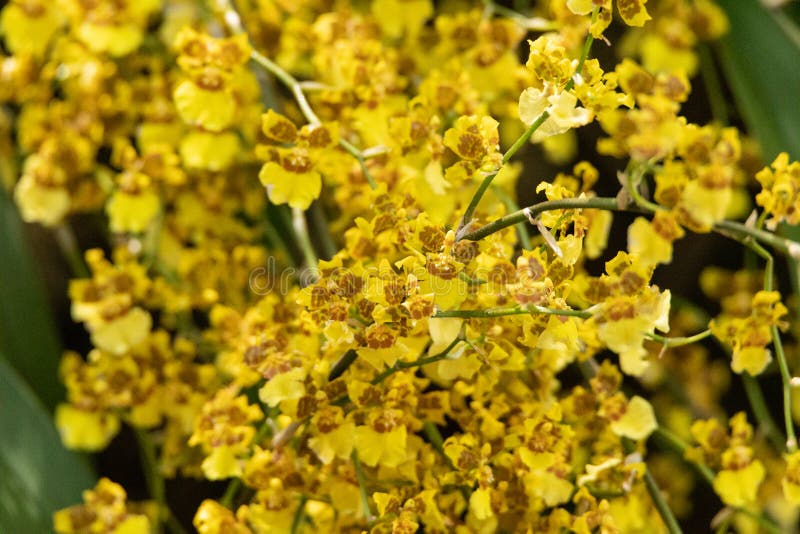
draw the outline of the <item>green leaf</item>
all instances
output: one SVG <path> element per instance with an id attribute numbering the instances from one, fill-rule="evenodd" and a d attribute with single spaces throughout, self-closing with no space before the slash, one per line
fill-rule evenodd
<path id="1" fill-rule="evenodd" d="M 749 130 L 760 141 L 765 162 L 771 162 L 780 151 L 787 151 L 793 159 L 800 158 L 800 47 L 786 24 L 794 24 L 789 17 L 773 14 L 755 0 L 719 0 L 719 4 L 726 12 L 730 21 L 730 30 L 727 36 L 721 40 L 719 51 L 722 65 L 735 97 L 737 106 Z"/>
<path id="2" fill-rule="evenodd" d="M 0 191 L 0 350 L 34 390 L 45 405 L 51 410 L 64 398 L 64 390 L 58 378 L 58 366 L 61 354 L 60 345 L 53 326 L 51 313 L 41 283 L 40 272 L 32 256 L 25 238 L 24 226 L 11 199 Z"/>
<path id="3" fill-rule="evenodd" d="M 81 502 L 81 491 L 93 486 L 95 478 L 85 458 L 64 448 L 47 411 L 26 383 L 0 354 L 0 447 L 0 533 L 43 533 L 52 532 L 52 513 L 58 509 Z"/>

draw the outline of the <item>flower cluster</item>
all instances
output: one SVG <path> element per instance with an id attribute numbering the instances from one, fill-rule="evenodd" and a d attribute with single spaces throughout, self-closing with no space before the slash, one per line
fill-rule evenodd
<path id="1" fill-rule="evenodd" d="M 745 136 L 734 127 L 690 122 L 681 112 L 697 67 L 696 45 L 726 32 L 726 16 L 712 1 L 559 0 L 535 2 L 528 17 L 497 4 L 419 0 L 252 2 L 13 0 L 0 15 L 6 55 L 0 56 L 0 102 L 13 126 L 0 131 L 0 158 L 17 167 L 10 188 L 23 219 L 68 233 L 73 213 L 100 217 L 108 227 L 106 246 L 79 253 L 69 290 L 72 319 L 84 326 L 92 343 L 85 355 L 69 350 L 59 369 L 68 394 L 55 415 L 64 445 L 89 452 L 105 449 L 127 424 L 152 454 L 147 476 L 230 481 L 225 495 L 198 498 L 192 524 L 200 534 L 298 532 L 638 532 L 670 529 L 692 513 L 693 466 L 738 522 L 754 516 L 774 529 L 796 527 L 800 497 L 800 463 L 791 415 L 793 382 L 781 337 L 792 320 L 775 283 L 773 249 L 797 258 L 798 244 L 771 232 L 780 222 L 799 222 L 800 168 L 784 154 L 755 175 Z M 714 319 L 663 284 L 677 242 L 696 232 L 730 237 L 767 263 L 764 273 L 708 269 L 699 277 L 702 290 L 722 308 Z M 174 522 L 162 492 L 149 509 L 127 504 L 123 488 L 103 478 L 81 505 L 55 513 L 56 532 L 140 533 Z M 756 432 L 742 412 L 728 418 L 722 402 L 733 373 L 744 375 L 758 418 L 764 417 L 754 375 L 768 374 L 775 359 L 784 385 L 785 429 L 767 419 Z M 641 44 L 641 63 L 630 54 L 609 69 L 591 56 L 592 42 L 621 34 L 620 51 Z M 576 158 L 579 128 L 598 131 L 596 154 L 613 158 L 617 176 L 607 176 L 598 160 Z M 518 157 L 530 142 L 562 170 L 548 179 Z M 748 190 L 758 184 L 760 213 L 745 224 L 733 220 L 752 208 Z M 519 198 L 539 201 L 520 210 Z M 720 348 L 701 342 L 713 334 Z"/>

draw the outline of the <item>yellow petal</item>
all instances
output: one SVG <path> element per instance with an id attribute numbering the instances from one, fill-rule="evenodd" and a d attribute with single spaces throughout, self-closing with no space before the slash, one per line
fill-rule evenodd
<path id="1" fill-rule="evenodd" d="M 71 204 L 71 199 L 67 190 L 61 187 L 46 187 L 39 185 L 31 175 L 25 174 L 18 183 L 14 191 L 15 201 L 20 210 L 21 218 L 27 222 L 34 222 L 49 226 L 54 226 L 60 223 L 69 211 Z"/>
<path id="2" fill-rule="evenodd" d="M 771 354 L 769 350 L 763 347 L 753 346 L 755 347 L 744 347 L 734 351 L 732 355 L 732 360 L 731 367 L 733 371 L 740 374 L 744 371 L 748 372 L 750 375 L 755 376 L 762 373 L 763 371 L 772 360 Z"/>
<path id="3" fill-rule="evenodd" d="M 298 367 L 283 373 L 276 375 L 266 382 L 264 386 L 259 390 L 259 397 L 261 401 L 270 406 L 277 406 L 281 401 L 288 400 L 295 400 L 300 398 L 305 394 L 306 390 L 304 383 L 306 375 L 305 369 Z"/>
<path id="4" fill-rule="evenodd" d="M 91 451 L 103 450 L 120 429 L 120 421 L 115 415 L 99 412 L 89 412 L 78 409 L 68 404 L 62 404 L 57 407 L 55 415 L 55 423 L 62 441 L 67 448 Z"/>
<path id="5" fill-rule="evenodd" d="M 759 460 L 755 460 L 743 469 L 733 470 L 721 470 L 714 479 L 713 487 L 724 503 L 731 506 L 745 506 L 755 502 L 759 487 L 765 476 L 765 469 Z"/>
<path id="6" fill-rule="evenodd" d="M 118 25 L 108 24 L 96 24 L 89 22 L 82 22 L 78 27 L 76 33 L 78 37 L 93 53 L 106 53 L 116 57 L 127 55 L 137 49 L 141 43 L 144 36 L 143 29 L 132 23 L 127 23 Z"/>
<path id="7" fill-rule="evenodd" d="M 635 396 L 630 399 L 626 412 L 619 420 L 612 422 L 611 429 L 615 434 L 635 440 L 640 440 L 648 437 L 657 427 L 657 423 L 652 405 L 645 399 L 639 396 Z"/>
<path id="8" fill-rule="evenodd" d="M 230 126 L 233 122 L 236 110 L 236 103 L 233 95 L 224 89 L 218 90 L 208 90 L 200 87 L 190 80 L 184 80 L 175 89 L 173 95 L 176 108 L 180 116 L 187 124 L 199 126 L 213 132 L 218 132 Z"/>
<path id="9" fill-rule="evenodd" d="M 301 173 L 293 173 L 286 170 L 275 162 L 268 162 L 262 168 L 259 174 L 260 181 L 266 186 L 270 201 L 276 204 L 288 203 L 291 207 L 305 210 L 320 195 L 322 183 L 320 174 L 313 170 Z"/>
<path id="10" fill-rule="evenodd" d="M 621 17 L 625 23 L 631 26 L 643 26 L 645 22 L 651 19 L 650 15 L 646 12 L 645 4 L 648 0 L 616 0 L 616 5 Z"/>
<path id="11" fill-rule="evenodd" d="M 92 342 L 96 347 L 116 355 L 121 355 L 144 340 L 150 331 L 152 324 L 152 319 L 149 313 L 141 308 L 134 307 L 124 315 L 110 320 L 90 324 Z"/>
<path id="12" fill-rule="evenodd" d="M 5 44 L 13 54 L 29 54 L 36 57 L 42 57 L 45 53 L 52 38 L 56 31 L 62 26 L 63 20 L 59 15 L 55 2 L 48 0 L 42 0 L 38 2 L 9 2 L 2 10 L 0 17 L 0 32 L 3 36 Z"/>
<path id="13" fill-rule="evenodd" d="M 109 218 L 109 225 L 112 232 L 123 232 L 140 233 L 146 230 L 157 214 L 160 208 L 159 196 L 151 191 L 146 191 L 139 194 L 130 194 L 122 191 L 118 191 L 113 194 L 106 207 Z"/>
<path id="14" fill-rule="evenodd" d="M 239 141 L 237 136 L 231 132 L 216 133 L 201 131 L 194 131 L 184 137 L 181 142 L 180 149 L 181 158 L 185 166 L 213 171 L 225 170 L 232 164 L 239 150 Z"/>

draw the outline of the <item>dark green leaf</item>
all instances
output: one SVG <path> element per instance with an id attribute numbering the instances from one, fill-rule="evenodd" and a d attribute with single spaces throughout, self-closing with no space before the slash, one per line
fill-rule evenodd
<path id="1" fill-rule="evenodd" d="M 94 476 L 85 458 L 64 448 L 54 427 L 50 415 L 25 382 L 0 354 L 0 533 L 43 533 L 52 532 L 52 515 L 54 511 L 81 501 L 81 491 L 94 485 Z"/>
<path id="2" fill-rule="evenodd" d="M 720 0 L 719 4 L 726 12 L 730 21 L 730 33 L 721 41 L 719 49 L 722 65 L 735 97 L 737 105 L 748 128 L 761 144 L 765 161 L 770 163 L 780 151 L 786 151 L 795 159 L 800 158 L 800 48 L 782 23 L 756 0 Z M 790 17 L 784 17 L 784 22 L 792 23 Z"/>
<path id="3" fill-rule="evenodd" d="M 58 401 L 64 398 L 63 388 L 58 379 L 58 365 L 61 352 L 41 283 L 40 272 L 35 263 L 26 242 L 23 224 L 12 201 L 0 192 L 0 350 L 34 390 L 45 405 L 52 410 Z"/>

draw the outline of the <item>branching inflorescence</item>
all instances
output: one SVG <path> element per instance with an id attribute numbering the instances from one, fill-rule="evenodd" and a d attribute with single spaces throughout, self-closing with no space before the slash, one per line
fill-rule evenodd
<path id="1" fill-rule="evenodd" d="M 57 533 L 182 531 L 165 493 L 164 478 L 191 477 L 228 481 L 227 491 L 200 501 L 192 524 L 202 534 L 264 532 L 678 532 L 690 516 L 694 484 L 710 486 L 723 509 L 716 522 L 775 531 L 796 528 L 800 489 L 800 460 L 793 420 L 793 345 L 782 339 L 790 321 L 776 282 L 774 253 L 800 260 L 800 244 L 775 232 L 780 223 L 798 224 L 800 165 L 783 154 L 755 176 L 744 160 L 754 158 L 736 128 L 691 123 L 680 114 L 700 59 L 695 50 L 726 32 L 725 14 L 711 1 L 562 1 L 518 2 L 519 12 L 489 1 L 471 6 L 426 0 L 352 2 L 24 1 L 6 4 L 0 19 L 5 46 L 0 94 L 6 110 L 2 158 L 20 176 L 3 177 L 24 219 L 52 228 L 73 266 L 72 315 L 92 336 L 89 354 L 65 353 L 60 371 L 69 395 L 55 415 L 64 445 L 89 452 L 105 449 L 125 424 L 135 430 L 154 507 L 148 514 L 127 502 L 125 489 L 106 478 L 85 495 L 85 503 L 55 513 Z M 700 289 L 722 309 L 715 317 L 652 282 L 656 268 L 669 272 L 675 241 L 710 232 L 729 238 L 751 254 L 752 269 L 733 273 L 712 267 L 700 274 Z M 69 214 L 105 213 L 111 251 L 79 251 L 69 228 Z M 592 55 L 593 43 L 603 42 L 616 11 L 622 20 L 615 26 L 642 49 L 606 69 Z M 742 375 L 758 427 L 722 403 L 732 373 Z M 775 424 L 757 379 L 776 367 L 781 378 L 781 427 Z M 602 133 L 594 151 L 576 151 L 576 130 L 593 123 Z M 565 170 L 546 180 L 528 145 Z M 615 157 L 619 175 L 606 176 L 586 153 Z M 627 223 L 627 244 L 609 246 L 611 229 Z M 543 196 L 526 208 L 517 206 L 517 191 Z M 749 192 L 758 183 L 755 215 L 747 220 Z M 566 387 L 569 369 L 581 371 L 582 382 Z M 598 196 L 611 183 L 620 185 L 616 197 Z M 606 260 L 599 275 L 592 260 Z"/>

